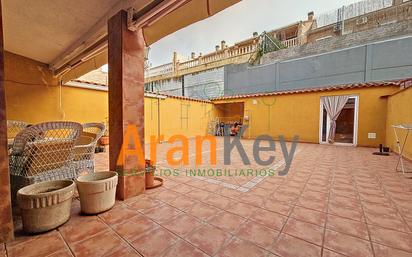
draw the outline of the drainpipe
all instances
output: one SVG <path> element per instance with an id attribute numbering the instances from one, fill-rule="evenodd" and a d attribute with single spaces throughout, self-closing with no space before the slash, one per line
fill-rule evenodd
<path id="1" fill-rule="evenodd" d="M 182 76 L 182 96 L 185 96 L 185 89 L 184 76 Z"/>
<path id="2" fill-rule="evenodd" d="M 157 100 L 158 104 L 157 102 L 158 107 L 157 105 L 158 109 L 158 129 L 157 133 L 158 143 L 160 143 L 160 99 L 158 96 Z"/>

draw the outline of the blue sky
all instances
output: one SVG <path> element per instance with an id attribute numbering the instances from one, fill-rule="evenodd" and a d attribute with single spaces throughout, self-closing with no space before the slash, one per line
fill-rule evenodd
<path id="1" fill-rule="evenodd" d="M 220 40 L 225 40 L 229 45 L 247 38 L 251 37 L 254 31 L 259 33 L 281 27 L 302 20 L 306 20 L 308 11 L 314 11 L 316 15 L 335 9 L 344 5 L 360 1 L 358 0 L 290 0 L 286 1 L 276 0 L 242 0 L 241 2 L 207 19 L 191 25 L 176 32 L 166 37 L 152 45 L 149 55 L 149 60 L 154 67 L 171 61 L 173 51 L 177 51 L 181 55 L 189 57 L 191 52 L 202 52 L 203 54 L 214 51 L 215 45 L 220 44 Z"/>

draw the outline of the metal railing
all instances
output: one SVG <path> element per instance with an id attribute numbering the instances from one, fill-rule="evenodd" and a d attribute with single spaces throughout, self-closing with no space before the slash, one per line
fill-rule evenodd
<path id="1" fill-rule="evenodd" d="M 319 28 L 333 24 L 337 22 L 340 14 L 342 20 L 346 20 L 351 18 L 356 17 L 372 12 L 389 7 L 393 5 L 393 0 L 364 0 L 359 2 L 358 2 L 338 8 L 322 14 L 317 17 L 317 27 Z"/>

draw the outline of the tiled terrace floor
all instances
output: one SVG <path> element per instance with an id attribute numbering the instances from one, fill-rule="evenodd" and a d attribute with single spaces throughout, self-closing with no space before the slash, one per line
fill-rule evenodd
<path id="1" fill-rule="evenodd" d="M 142 195 L 117 204 L 112 210 L 97 216 L 83 216 L 79 214 L 80 206 L 78 199 L 73 200 L 72 218 L 57 230 L 35 236 L 24 235 L 19 232 L 16 240 L 6 245 L 7 256 L 132 256 L 217 256 L 221 257 L 290 256 L 412 256 L 412 181 L 395 172 L 396 156 L 382 157 L 371 155 L 374 149 L 300 144 L 288 176 L 265 177 L 261 182 L 253 178 L 220 178 L 211 180 L 188 177 L 184 175 L 166 177 L 164 187 L 151 190 Z M 107 169 L 107 154 L 99 154 L 97 162 L 98 169 Z M 281 168 L 280 145 L 276 147 L 278 161 L 272 168 Z M 252 141 L 245 141 L 247 152 L 251 152 Z M 164 153 L 169 145 L 159 145 L 159 153 Z M 241 167 L 238 155 L 234 160 L 233 166 Z M 222 161 L 219 150 L 218 163 Z M 165 167 L 165 162 L 158 165 Z"/>

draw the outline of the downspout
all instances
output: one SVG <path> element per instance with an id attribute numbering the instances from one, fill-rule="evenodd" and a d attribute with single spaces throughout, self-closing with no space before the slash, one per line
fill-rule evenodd
<path id="1" fill-rule="evenodd" d="M 158 143 L 161 143 L 160 138 L 160 124 L 161 126 L 160 121 L 160 98 L 157 98 L 158 106 L 157 105 L 158 109 L 157 107 L 158 111 L 158 129 L 157 133 Z"/>
<path id="2" fill-rule="evenodd" d="M 182 86 L 182 96 L 185 96 L 185 88 L 184 77 L 185 77 L 183 74 L 182 79 L 182 84 L 181 82 Z"/>
<path id="3" fill-rule="evenodd" d="M 59 83 L 59 111 L 60 119 L 64 120 L 65 118 L 65 113 L 63 108 L 62 97 L 63 99 L 62 92 L 63 82 L 60 78 Z"/>

